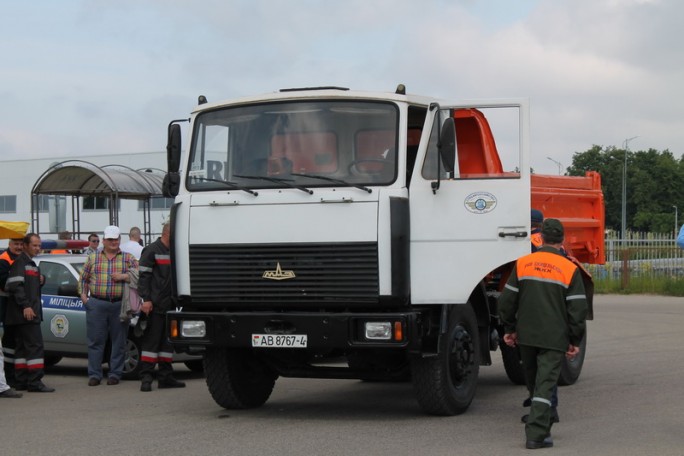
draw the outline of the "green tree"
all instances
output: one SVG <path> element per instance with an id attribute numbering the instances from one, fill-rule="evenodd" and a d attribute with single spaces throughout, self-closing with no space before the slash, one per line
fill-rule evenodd
<path id="1" fill-rule="evenodd" d="M 674 230 L 675 205 L 684 212 L 684 157 L 677 160 L 669 150 L 660 152 L 654 149 L 634 152 L 612 146 L 606 148 L 595 145 L 587 151 L 574 153 L 572 165 L 568 169 L 568 175 L 584 175 L 587 170 L 594 170 L 601 174 L 606 212 L 606 227 L 619 231 L 621 227 L 622 205 L 622 178 L 625 159 L 627 166 L 627 210 L 626 216 L 627 230 L 669 233 Z"/>

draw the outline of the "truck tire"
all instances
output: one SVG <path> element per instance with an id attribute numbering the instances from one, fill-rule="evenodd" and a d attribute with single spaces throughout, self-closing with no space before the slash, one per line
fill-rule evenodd
<path id="1" fill-rule="evenodd" d="M 585 330 L 585 334 L 580 343 L 580 353 L 572 360 L 564 358 L 558 383 L 561 386 L 573 385 L 578 379 L 581 373 L 586 352 L 587 340 L 587 334 Z"/>
<path id="2" fill-rule="evenodd" d="M 480 355 L 478 328 L 475 314 L 470 304 L 465 305 L 453 305 L 450 311 L 448 329 L 441 339 L 438 355 L 433 357 L 415 357 L 411 362 L 411 371 L 415 393 L 420 407 L 427 413 L 437 415 L 448 416 L 460 414 L 466 411 L 474 398 L 479 371 Z"/>
<path id="3" fill-rule="evenodd" d="M 505 372 L 512 383 L 519 385 L 524 385 L 526 384 L 519 351 L 517 347 L 510 347 L 501 339 L 499 346 L 500 346 Z"/>
<path id="4" fill-rule="evenodd" d="M 278 376 L 248 350 L 220 348 L 213 348 L 206 351 L 204 359 L 204 368 L 208 390 L 217 404 L 226 409 L 243 409 L 259 407 L 267 401 L 271 394 Z"/>
<path id="5" fill-rule="evenodd" d="M 184 362 L 185 366 L 191 371 L 194 372 L 199 373 L 203 372 L 204 368 L 203 363 L 203 359 L 192 359 L 194 360 L 189 360 Z"/>

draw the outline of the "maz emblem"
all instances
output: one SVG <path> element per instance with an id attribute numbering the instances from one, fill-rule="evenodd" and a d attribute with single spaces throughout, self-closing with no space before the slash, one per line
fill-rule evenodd
<path id="1" fill-rule="evenodd" d="M 274 280 L 282 280 L 291 279 L 296 277 L 294 271 L 290 270 L 283 271 L 281 268 L 280 263 L 278 262 L 275 270 L 268 270 L 264 271 L 262 278 Z"/>

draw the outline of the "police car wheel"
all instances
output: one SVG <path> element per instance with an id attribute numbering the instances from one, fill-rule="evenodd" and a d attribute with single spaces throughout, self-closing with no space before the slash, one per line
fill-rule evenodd
<path id="1" fill-rule="evenodd" d="M 55 365 L 59 363 L 62 359 L 63 357 L 59 355 L 44 355 L 44 364 L 46 367 L 50 367 Z"/>
<path id="2" fill-rule="evenodd" d="M 122 377 L 127 380 L 134 380 L 139 379 L 139 374 L 142 367 L 141 362 L 141 343 L 139 338 L 135 338 L 129 330 L 129 333 L 126 342 L 124 364 Z"/>

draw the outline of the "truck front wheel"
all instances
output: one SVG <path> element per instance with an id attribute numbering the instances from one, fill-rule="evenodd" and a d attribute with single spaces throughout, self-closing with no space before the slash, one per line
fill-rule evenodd
<path id="1" fill-rule="evenodd" d="M 207 383 L 210 393 L 217 404 L 227 409 L 242 409 L 259 407 L 267 401 L 271 394 L 278 376 L 248 350 L 216 348 L 206 350 L 204 361 L 204 369 Z"/>
<path id="2" fill-rule="evenodd" d="M 416 397 L 421 408 L 429 414 L 448 416 L 460 414 L 466 411 L 474 398 L 479 371 L 480 353 L 477 322 L 475 314 L 470 304 L 465 305 L 453 305 L 450 312 L 447 332 L 441 338 L 438 356 L 432 357 L 415 357 L 411 363 L 411 370 Z"/>

